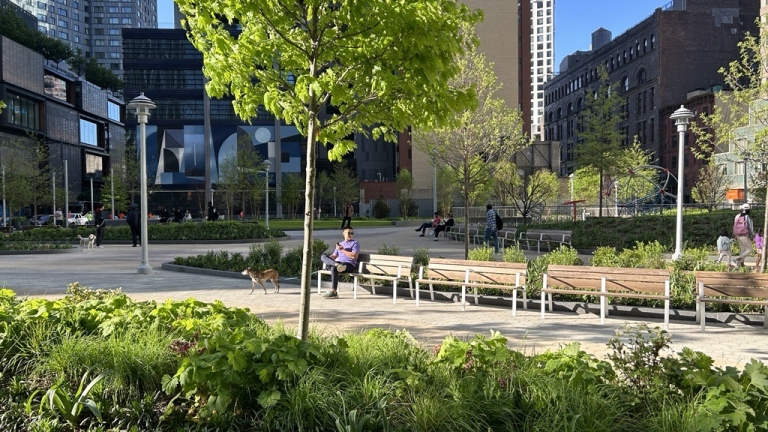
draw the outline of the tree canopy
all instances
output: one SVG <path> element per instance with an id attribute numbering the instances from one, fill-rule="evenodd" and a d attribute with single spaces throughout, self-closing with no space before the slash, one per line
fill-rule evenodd
<path id="1" fill-rule="evenodd" d="M 356 145 L 348 137 L 369 127 L 374 138 L 383 135 L 393 142 L 396 132 L 415 126 L 440 124 L 455 110 L 470 106 L 474 101 L 472 89 L 455 88 L 448 83 L 459 71 L 453 57 L 465 48 L 458 31 L 467 24 L 474 25 L 480 16 L 454 0 L 353 0 L 338 2 L 321 0 L 218 0 L 208 2 L 177 0 L 190 41 L 203 54 L 204 72 L 209 81 L 205 89 L 214 97 L 232 96 L 235 112 L 243 119 L 252 119 L 261 105 L 293 126 L 307 138 L 304 239 L 301 286 L 302 296 L 298 336 L 304 340 L 308 336 L 312 250 L 312 240 L 316 154 L 316 142 L 333 145 L 328 157 L 336 161 Z"/>

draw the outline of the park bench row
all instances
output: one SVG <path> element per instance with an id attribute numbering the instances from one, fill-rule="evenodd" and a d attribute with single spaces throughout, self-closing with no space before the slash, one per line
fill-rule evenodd
<path id="1" fill-rule="evenodd" d="M 478 288 L 493 289 L 512 292 L 512 315 L 516 316 L 518 291 L 522 294 L 523 305 L 527 310 L 527 264 L 453 259 L 431 258 L 428 266 L 421 266 L 415 279 L 410 277 L 414 257 L 370 254 L 360 254 L 357 272 L 351 273 L 355 300 L 359 285 L 368 280 L 375 295 L 376 281 L 385 281 L 392 284 L 392 303 L 397 304 L 397 282 L 408 283 L 411 299 L 415 295 L 416 305 L 420 306 L 420 293 L 424 284 L 429 287 L 430 299 L 434 300 L 435 287 L 460 287 L 462 310 L 466 307 L 467 290 L 472 289 L 475 305 L 479 305 Z M 657 300 L 663 303 L 664 328 L 668 330 L 671 298 L 669 269 L 620 268 L 562 265 L 550 265 L 543 277 L 541 291 L 541 318 L 544 319 L 547 305 L 551 313 L 554 306 L 554 295 L 579 295 L 598 298 L 600 306 L 600 319 L 603 324 L 608 314 L 608 299 L 614 297 Z M 760 305 L 765 308 L 764 327 L 768 329 L 768 274 L 696 271 L 696 309 L 701 331 L 705 331 L 705 303 L 722 303 Z M 317 275 L 319 294 L 323 275 L 330 275 L 330 270 L 318 270 Z"/>
<path id="2" fill-rule="evenodd" d="M 540 254 L 542 245 L 546 246 L 548 251 L 550 251 L 564 245 L 571 246 L 572 230 L 529 229 L 519 233 L 515 227 L 507 229 L 503 229 L 499 231 L 499 245 L 502 249 L 507 245 L 509 246 L 525 244 L 528 250 L 533 250 L 533 245 Z M 465 236 L 469 236 L 471 242 L 477 244 L 483 243 L 484 239 L 484 228 L 480 226 L 469 227 L 465 233 L 463 226 L 454 226 L 450 231 L 445 232 L 446 238 L 457 240 L 464 240 Z"/>

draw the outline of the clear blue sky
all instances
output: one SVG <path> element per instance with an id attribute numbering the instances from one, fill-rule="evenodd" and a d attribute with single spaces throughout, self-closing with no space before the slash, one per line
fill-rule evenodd
<path id="1" fill-rule="evenodd" d="M 577 50 L 589 50 L 591 42 L 591 33 L 600 27 L 604 27 L 612 32 L 613 36 L 617 36 L 653 13 L 656 8 L 664 6 L 670 0 L 555 0 L 555 70 L 559 69 L 560 62 L 564 56 L 572 53 Z M 160 28 L 168 28 L 173 26 L 173 9 L 171 0 L 158 0 L 158 20 Z M 493 1 L 512 1 L 510 0 L 489 0 Z"/>

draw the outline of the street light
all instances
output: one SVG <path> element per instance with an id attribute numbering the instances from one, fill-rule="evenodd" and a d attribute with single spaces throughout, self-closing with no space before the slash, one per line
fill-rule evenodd
<path id="1" fill-rule="evenodd" d="M 437 167 L 436 160 L 437 150 L 435 149 L 432 154 L 433 174 L 433 212 L 438 212 L 437 195 Z"/>
<path id="2" fill-rule="evenodd" d="M 678 150 L 678 179 L 677 202 L 676 229 L 676 233 L 675 250 L 672 256 L 673 261 L 679 259 L 682 255 L 682 218 L 684 190 L 684 149 L 685 133 L 690 120 L 695 116 L 692 112 L 681 105 L 679 109 L 674 112 L 669 118 L 675 121 L 679 137 Z"/>
<path id="3" fill-rule="evenodd" d="M 268 230 L 269 228 L 269 173 L 271 164 L 269 160 L 264 160 L 265 170 L 265 225 Z"/>
<path id="4" fill-rule="evenodd" d="M 140 169 L 140 183 L 141 205 L 140 209 L 141 221 L 141 241 L 142 255 L 141 262 L 137 269 L 137 273 L 142 274 L 149 274 L 153 271 L 148 261 L 148 245 L 147 212 L 148 207 L 147 190 L 146 143 L 146 124 L 150 114 L 150 110 L 156 108 L 156 105 L 142 93 L 127 105 L 127 108 L 134 109 L 137 116 L 140 127 L 139 135 Z"/>
<path id="5" fill-rule="evenodd" d="M 337 216 L 336 198 L 336 186 L 333 187 L 334 201 L 334 218 L 338 217 Z"/>

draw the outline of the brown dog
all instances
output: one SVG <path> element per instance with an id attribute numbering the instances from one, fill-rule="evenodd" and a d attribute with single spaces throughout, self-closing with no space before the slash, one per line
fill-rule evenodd
<path id="1" fill-rule="evenodd" d="M 267 269 L 263 271 L 256 271 L 248 267 L 242 273 L 243 275 L 247 275 L 251 277 L 252 281 L 252 288 L 248 295 L 253 293 L 257 283 L 261 285 L 266 295 L 267 292 L 266 288 L 264 282 L 268 281 L 272 282 L 275 288 L 274 293 L 279 293 L 279 275 L 277 270 L 271 269 Z"/>

